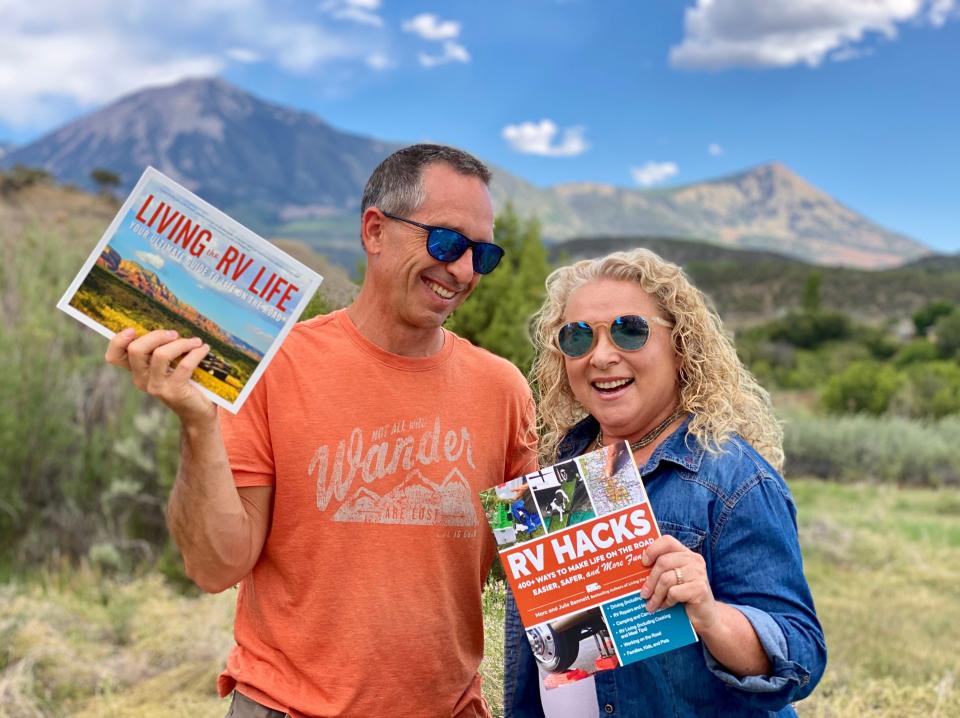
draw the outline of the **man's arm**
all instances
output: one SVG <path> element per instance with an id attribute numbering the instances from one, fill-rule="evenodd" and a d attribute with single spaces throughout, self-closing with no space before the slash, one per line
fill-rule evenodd
<path id="1" fill-rule="evenodd" d="M 168 525 L 183 557 L 187 574 L 204 591 L 217 592 L 235 584 L 250 571 L 258 558 L 269 529 L 273 489 L 269 487 L 237 488 L 234 483 L 215 407 L 188 379 L 210 349 L 200 339 L 180 339 L 174 331 L 157 330 L 140 337 L 131 329 L 114 335 L 106 354 L 107 362 L 130 371 L 135 387 L 159 399 L 178 415 L 182 427 L 181 462 L 167 511 Z"/>
<path id="2" fill-rule="evenodd" d="M 172 535 L 183 556 L 186 573 L 202 590 L 212 593 L 220 592 L 235 584 L 251 571 L 261 552 L 270 524 L 273 488 L 268 486 L 237 488 L 234 483 L 218 422 L 215 417 L 209 425 L 184 424 L 181 437 L 181 461 L 176 482 L 171 493 L 167 514 L 167 522 Z"/>

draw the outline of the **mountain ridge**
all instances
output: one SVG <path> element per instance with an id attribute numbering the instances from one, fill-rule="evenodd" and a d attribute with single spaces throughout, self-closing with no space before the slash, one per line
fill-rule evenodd
<path id="1" fill-rule="evenodd" d="M 357 214 L 361 192 L 370 171 L 399 144 L 338 130 L 311 113 L 286 107 L 256 97 L 220 78 L 207 78 L 141 90 L 67 124 L 30 143 L 16 147 L 0 160 L 0 167 L 18 163 L 44 168 L 61 180 L 90 187 L 89 172 L 101 166 L 121 175 L 121 190 L 127 190 L 149 163 L 260 233 L 298 238 L 347 267 L 360 257 Z M 873 267 L 893 266 L 930 254 L 930 250 L 912 238 L 888 230 L 842 204 L 777 161 L 718 178 L 673 187 L 641 189 L 582 182 L 541 188 L 496 166 L 490 191 L 498 209 L 510 201 L 521 215 L 539 217 L 545 239 L 555 241 L 594 235 L 653 235 L 702 240 L 727 246 L 769 249 L 822 264 Z"/>

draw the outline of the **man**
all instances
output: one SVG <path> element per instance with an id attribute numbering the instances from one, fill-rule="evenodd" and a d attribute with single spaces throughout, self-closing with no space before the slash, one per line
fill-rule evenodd
<path id="1" fill-rule="evenodd" d="M 478 491 L 534 469 L 533 405 L 525 380 L 513 366 L 453 335 L 440 326 L 497 263 L 488 169 L 472 156 L 448 147 L 415 144 L 390 156 L 374 172 L 365 188 L 361 210 L 361 236 L 368 264 L 361 292 L 349 308 L 296 325 L 238 416 L 221 413 L 186 380 L 208 349 L 198 340 L 155 331 L 138 338 L 122 332 L 110 344 L 107 361 L 130 369 L 135 385 L 164 401 L 182 420 L 182 461 L 168 510 L 168 521 L 190 577 L 205 591 L 217 592 L 239 583 L 234 648 L 218 684 L 222 696 L 235 689 L 231 716 L 488 716 L 477 672 L 483 648 L 481 589 L 496 551 L 478 501 Z"/>

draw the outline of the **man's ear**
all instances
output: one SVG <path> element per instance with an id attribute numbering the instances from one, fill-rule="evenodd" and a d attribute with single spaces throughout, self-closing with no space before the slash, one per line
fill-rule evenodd
<path id="1" fill-rule="evenodd" d="M 365 250 L 368 255 L 377 255 L 382 251 L 383 243 L 385 240 L 384 234 L 385 230 L 385 218 L 381 211 L 375 207 L 369 207 L 364 212 L 361 218 L 361 240 Z"/>

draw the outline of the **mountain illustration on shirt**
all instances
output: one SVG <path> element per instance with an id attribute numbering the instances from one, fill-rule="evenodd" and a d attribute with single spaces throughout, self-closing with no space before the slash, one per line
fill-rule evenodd
<path id="1" fill-rule="evenodd" d="M 334 521 L 411 525 L 474 526 L 480 523 L 472 501 L 472 491 L 466 479 L 458 469 L 454 468 L 438 483 L 430 480 L 418 469 L 411 470 L 400 484 L 382 496 L 366 487 L 362 487 L 341 505 L 334 516 Z"/>

